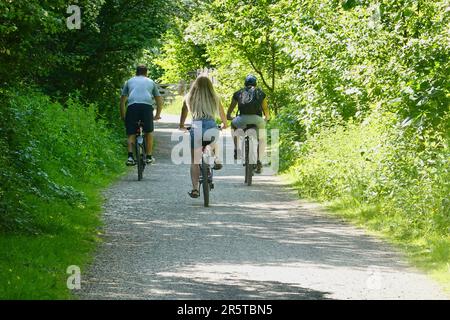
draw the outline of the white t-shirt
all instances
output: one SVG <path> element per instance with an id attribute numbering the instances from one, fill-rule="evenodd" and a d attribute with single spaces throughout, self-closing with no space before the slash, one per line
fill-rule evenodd
<path id="1" fill-rule="evenodd" d="M 156 83 L 152 80 L 144 76 L 136 76 L 126 81 L 122 90 L 122 96 L 128 96 L 127 106 L 132 104 L 139 103 L 151 105 L 154 105 L 154 97 L 161 96 L 157 87 Z"/>

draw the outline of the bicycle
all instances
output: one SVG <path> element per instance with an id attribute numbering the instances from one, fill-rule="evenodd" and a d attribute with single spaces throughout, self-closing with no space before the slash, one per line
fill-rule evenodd
<path id="1" fill-rule="evenodd" d="M 257 126 L 253 124 L 249 124 L 243 129 L 243 137 L 241 149 L 244 155 L 244 161 L 243 165 L 245 168 L 245 182 L 248 186 L 252 186 L 252 180 L 257 162 L 258 158 L 257 153 L 258 155 L 258 139 L 256 131 Z"/>
<path id="2" fill-rule="evenodd" d="M 207 207 L 209 206 L 209 195 L 211 190 L 214 189 L 213 177 L 213 173 L 214 159 L 215 158 L 214 153 L 210 145 L 215 141 L 213 136 L 211 141 L 202 141 L 202 158 L 201 156 L 202 161 L 199 165 L 200 170 L 199 185 L 199 192 L 202 188 L 203 192 L 203 198 L 204 206 Z M 188 126 L 187 131 L 193 130 L 192 128 Z M 218 129 L 221 130 L 220 126 L 218 126 Z"/>
<path id="3" fill-rule="evenodd" d="M 210 146 L 210 142 L 207 144 L 202 146 L 202 162 L 203 163 L 199 164 L 200 168 L 200 176 L 199 180 L 200 188 L 198 189 L 203 189 L 203 194 L 204 206 L 207 207 L 209 206 L 209 196 L 210 190 L 214 189 L 213 176 L 213 171 L 211 167 L 211 158 L 214 163 L 214 156 Z"/>
<path id="4" fill-rule="evenodd" d="M 138 181 L 141 181 L 143 178 L 143 174 L 146 164 L 146 155 L 147 157 L 146 148 L 146 141 L 144 132 L 143 127 L 143 121 L 139 120 L 137 124 L 138 126 L 136 134 L 135 151 L 137 165 L 138 173 Z"/>

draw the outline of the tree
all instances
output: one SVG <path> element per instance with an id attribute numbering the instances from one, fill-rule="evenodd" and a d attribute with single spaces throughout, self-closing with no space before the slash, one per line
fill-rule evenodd
<path id="1" fill-rule="evenodd" d="M 166 82 L 177 82 L 181 80 L 189 81 L 192 76 L 192 72 L 194 72 L 198 69 L 211 67 L 207 59 L 205 45 L 197 44 L 185 37 L 184 32 L 187 23 L 178 18 L 172 28 L 167 31 L 164 36 L 164 43 L 162 46 L 160 55 L 157 58 L 155 62 L 158 66 L 164 70 L 164 74 L 162 80 Z"/>
<path id="2" fill-rule="evenodd" d="M 67 1 L 55 1 L 19 0 L 0 4 L 0 11 L 4 14 L 0 15 L 0 81 L 5 87 L 19 83 L 35 84 L 51 96 L 64 100 L 72 93 L 77 92 L 88 102 L 95 102 L 99 104 L 101 113 L 110 119 L 117 118 L 116 103 L 119 89 L 126 77 L 132 73 L 133 67 L 142 57 L 145 49 L 159 46 L 159 39 L 168 27 L 168 18 L 172 13 L 171 1 L 155 0 L 81 0 L 76 2 L 81 9 L 81 29 L 70 30 L 66 25 L 66 17 Z"/>
<path id="3" fill-rule="evenodd" d="M 274 35 L 274 21 L 278 13 L 276 5 L 277 1 L 242 1 L 234 0 L 220 1 L 216 0 L 206 4 L 205 9 L 193 18 L 186 31 L 194 43 L 206 45 L 208 55 L 212 65 L 217 67 L 221 76 L 220 81 L 226 80 L 228 84 L 240 85 L 248 72 L 256 73 L 259 78 L 261 84 L 271 98 L 275 98 L 272 102 L 276 113 L 280 106 L 277 96 L 277 80 L 284 71 L 285 67 L 284 55 L 280 49 L 280 42 Z"/>

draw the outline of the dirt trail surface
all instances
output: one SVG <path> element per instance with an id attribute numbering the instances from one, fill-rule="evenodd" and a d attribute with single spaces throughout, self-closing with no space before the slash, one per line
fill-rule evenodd
<path id="1" fill-rule="evenodd" d="M 143 181 L 138 182 L 135 170 L 104 193 L 107 200 L 104 206 L 105 235 L 103 244 L 99 248 L 93 264 L 82 276 L 82 288 L 78 295 L 82 299 L 449 299 L 438 286 L 427 277 L 407 265 L 401 255 L 384 242 L 367 235 L 361 230 L 321 213 L 317 206 L 298 200 L 297 195 L 279 178 L 270 174 L 255 176 L 253 187 L 243 185 L 243 167 L 237 164 L 224 166 L 222 170 L 216 172 L 215 181 L 216 188 L 211 193 L 211 207 L 203 208 L 201 199 L 190 199 L 186 192 L 190 190 L 189 165 L 174 165 L 170 159 L 172 145 L 171 133 L 177 129 L 173 118 L 166 122 L 156 123 L 157 148 L 155 154 L 157 163 L 146 170 Z"/>

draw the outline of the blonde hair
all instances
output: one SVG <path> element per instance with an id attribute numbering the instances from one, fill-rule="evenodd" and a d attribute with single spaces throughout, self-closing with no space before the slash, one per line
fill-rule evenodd
<path id="1" fill-rule="evenodd" d="M 205 75 L 199 75 L 195 81 L 192 85 L 190 90 L 185 98 L 185 102 L 188 108 L 192 115 L 192 119 L 200 119 L 209 118 L 214 119 L 217 115 L 219 111 L 220 100 L 218 96 L 215 92 L 213 85 L 210 79 Z"/>

